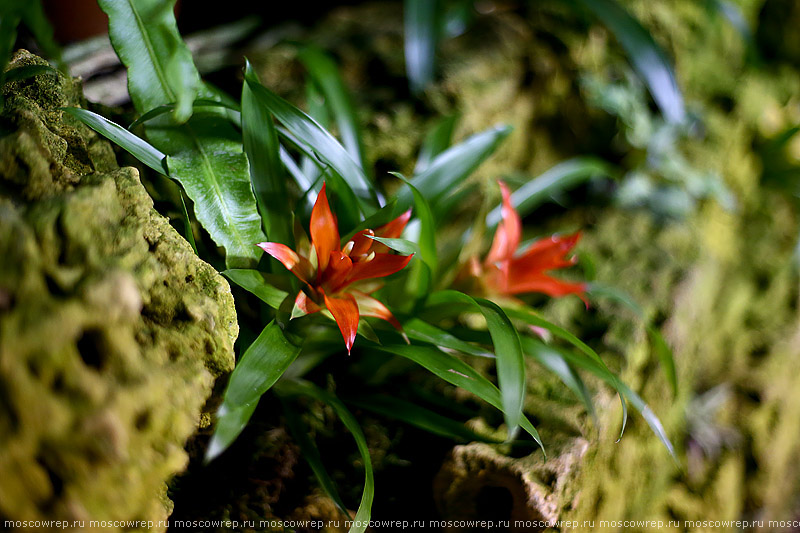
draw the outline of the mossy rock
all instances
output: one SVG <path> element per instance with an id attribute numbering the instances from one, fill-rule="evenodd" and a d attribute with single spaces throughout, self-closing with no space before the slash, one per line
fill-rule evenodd
<path id="1" fill-rule="evenodd" d="M 238 327 L 230 288 L 211 266 L 198 259 L 187 242 L 156 211 L 134 168 L 117 168 L 110 146 L 89 129 L 62 114 L 60 106 L 83 106 L 79 82 L 50 73 L 5 85 L 5 109 L 0 119 L 7 134 L 0 139 L 0 347 L 0 516 L 3 520 L 80 519 L 88 529 L 91 520 L 139 520 L 156 522 L 167 519 L 172 505 L 166 497 L 166 482 L 187 465 L 186 442 L 196 429 L 216 377 L 232 369 Z M 20 50 L 9 68 L 44 61 Z"/>

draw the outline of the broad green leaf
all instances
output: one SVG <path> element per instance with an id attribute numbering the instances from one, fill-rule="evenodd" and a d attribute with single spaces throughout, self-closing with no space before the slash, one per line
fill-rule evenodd
<path id="1" fill-rule="evenodd" d="M 286 292 L 279 289 L 268 283 L 260 271 L 252 269 L 228 269 L 221 273 L 239 286 L 256 296 L 268 305 L 274 309 L 279 309 L 284 300 L 290 295 Z"/>
<path id="2" fill-rule="evenodd" d="M 404 357 L 420 365 L 449 383 L 468 391 L 485 401 L 502 412 L 503 408 L 503 400 L 499 389 L 471 367 L 459 359 L 443 352 L 432 346 L 404 345 L 386 345 L 375 348 L 378 350 Z M 544 452 L 544 447 L 537 431 L 525 416 L 521 415 L 519 425 L 537 442 Z"/>
<path id="3" fill-rule="evenodd" d="M 627 53 L 634 67 L 647 85 L 652 96 L 667 121 L 674 123 L 683 123 L 686 117 L 683 99 L 673 70 L 666 55 L 647 30 L 632 16 L 614 0 L 577 0 L 593 12 L 596 17 L 611 30 Z"/>
<path id="4" fill-rule="evenodd" d="M 366 439 L 356 419 L 339 399 L 331 393 L 317 387 L 308 381 L 298 380 L 283 380 L 275 390 L 280 394 L 286 396 L 295 396 L 300 395 L 307 396 L 325 403 L 331 407 L 351 434 L 356 442 L 365 469 L 365 483 L 360 504 L 349 533 L 364 533 L 370 520 L 372 503 L 374 496 L 374 482 L 372 464 Z"/>
<path id="5" fill-rule="evenodd" d="M 420 149 L 416 164 L 414 171 L 414 175 L 418 175 L 425 171 L 435 157 L 448 148 L 451 143 L 454 130 L 458 119 L 458 115 L 449 115 L 438 120 L 427 134 Z"/>
<path id="6" fill-rule="evenodd" d="M 129 125 L 127 129 L 131 131 L 138 126 L 163 115 L 170 113 L 176 108 L 176 104 L 172 103 L 156 107 L 146 112 Z M 206 98 L 198 98 L 193 103 L 193 107 L 219 107 L 235 111 L 239 111 L 239 107 L 231 104 L 227 102 L 223 102 Z"/>
<path id="7" fill-rule="evenodd" d="M 427 305 L 434 306 L 452 304 L 468 305 L 480 311 L 485 318 L 494 346 L 499 387 L 502 394 L 502 404 L 509 435 L 509 441 L 513 439 L 520 422 L 526 389 L 525 384 L 525 366 L 519 338 L 516 330 L 509 319 L 500 307 L 488 300 L 480 298 L 473 298 L 463 293 L 456 291 L 441 291 L 428 296 Z M 455 313 L 459 311 L 458 307 L 451 307 Z"/>
<path id="8" fill-rule="evenodd" d="M 462 423 L 410 402 L 385 395 L 365 395 L 345 399 L 346 402 L 366 410 L 394 419 L 401 421 L 434 434 L 452 439 L 457 441 L 468 442 L 474 441 L 492 443 L 498 443 L 503 442 L 474 432 Z"/>
<path id="9" fill-rule="evenodd" d="M 346 180 L 358 197 L 363 201 L 362 207 L 373 205 L 377 205 L 378 196 L 371 182 L 361 167 L 332 135 L 313 119 L 259 83 L 252 74 L 245 74 L 245 81 L 250 87 L 254 95 L 293 136 L 300 143 L 316 154 Z"/>
<path id="10" fill-rule="evenodd" d="M 567 330 L 542 318 L 533 312 L 523 307 L 512 308 L 508 307 L 503 309 L 509 317 L 526 322 L 531 325 L 547 329 L 556 336 L 568 342 L 577 348 L 595 364 L 603 374 L 603 378 L 615 388 L 619 394 L 620 400 L 622 407 L 622 423 L 620 437 L 621 438 L 624 432 L 627 421 L 627 405 L 621 388 L 622 384 L 615 374 L 611 372 L 598 354 L 590 347 Z"/>
<path id="11" fill-rule="evenodd" d="M 143 164 L 161 174 L 169 175 L 165 162 L 165 155 L 156 148 L 127 130 L 97 114 L 90 111 L 78 108 L 62 108 L 63 111 L 75 117 L 86 125 L 127 151 Z"/>
<path id="12" fill-rule="evenodd" d="M 439 347 L 457 351 L 474 356 L 494 358 L 495 355 L 474 345 L 460 339 L 447 332 L 436 327 L 418 318 L 411 318 L 403 323 L 403 328 L 409 338 L 431 344 Z"/>
<path id="13" fill-rule="evenodd" d="M 588 157 L 577 157 L 560 163 L 556 165 L 537 177 L 527 182 L 511 195 L 511 201 L 521 217 L 524 217 L 555 194 L 572 188 L 597 176 L 608 176 L 612 171 L 607 163 L 599 159 Z M 492 228 L 498 225 L 502 218 L 501 206 L 497 205 L 488 215 L 486 219 L 487 227 Z"/>
<path id="14" fill-rule="evenodd" d="M 249 85 L 245 82 L 242 89 L 242 131 L 244 147 L 250 164 L 250 175 L 261 215 L 269 241 L 293 246 L 293 219 L 287 193 L 285 172 L 280 158 L 280 146 L 272 115 L 253 94 Z M 258 79 L 248 61 L 245 70 L 253 78 Z"/>
<path id="15" fill-rule="evenodd" d="M 405 53 L 406 71 L 412 92 L 420 94 L 433 79 L 435 63 L 436 48 L 439 35 L 440 4 L 441 0 L 404 0 L 404 15 Z"/>
<path id="16" fill-rule="evenodd" d="M 217 412 L 217 426 L 211 439 L 206 455 L 206 461 L 210 461 L 219 455 L 234 441 L 246 424 L 260 398 L 280 377 L 298 355 L 300 348 L 289 341 L 277 323 L 273 321 L 267 325 L 259 336 L 248 348 L 238 362 L 229 380 L 222 403 Z"/>
<path id="17" fill-rule="evenodd" d="M 522 342 L 525 354 L 531 357 L 543 366 L 558 376 L 565 385 L 582 401 L 593 420 L 597 423 L 597 417 L 590 393 L 580 376 L 575 372 L 563 358 L 560 353 L 543 343 L 537 342 L 530 342 L 521 337 Z"/>
<path id="18" fill-rule="evenodd" d="M 666 378 L 672 389 L 673 394 L 677 394 L 678 383 L 676 369 L 673 354 L 660 332 L 647 321 L 643 310 L 640 305 L 633 300 L 627 293 L 616 288 L 598 283 L 590 283 L 587 288 L 587 293 L 591 298 L 604 297 L 616 301 L 624 305 L 634 312 L 640 320 L 644 322 L 649 337 L 652 345 L 660 362 Z"/>
<path id="19" fill-rule="evenodd" d="M 298 56 L 321 91 L 325 98 L 325 102 L 333 114 L 342 143 L 351 156 L 366 172 L 368 167 L 365 160 L 358 121 L 350 96 L 339 73 L 339 69 L 335 63 L 327 54 L 315 47 L 307 46 L 301 49 Z"/>
<path id="20" fill-rule="evenodd" d="M 286 424 L 293 439 L 300 449 L 302 456 L 310 466 L 320 486 L 324 491 L 333 501 L 343 515 L 352 520 L 352 518 L 346 506 L 342 500 L 337 490 L 334 482 L 325 468 L 317 446 L 309 436 L 308 430 L 303 423 L 299 415 L 289 404 L 289 402 L 283 401 L 282 403 L 284 408 Z"/>
<path id="21" fill-rule="evenodd" d="M 440 214 L 437 202 L 449 193 L 466 178 L 486 159 L 493 154 L 499 145 L 512 131 L 512 127 L 503 125 L 492 128 L 474 135 L 457 145 L 451 147 L 438 155 L 422 173 L 415 176 L 411 181 L 423 196 L 427 199 L 435 213 Z M 401 210 L 410 207 L 413 201 L 413 193 L 409 190 L 403 190 L 398 196 L 398 205 Z"/>
<path id="22" fill-rule="evenodd" d="M 172 126 L 167 117 L 150 121 L 145 127 L 146 136 L 152 145 L 166 154 L 169 176 L 179 182 L 194 203 L 196 217 L 217 244 L 226 249 L 226 262 L 229 267 L 253 266 L 262 253 L 254 244 L 265 240 L 255 198 L 251 187 L 248 166 L 238 134 L 229 121 L 224 109 L 205 107 L 196 111 L 188 122 L 180 126 Z M 190 102 L 196 98 L 219 99 L 213 91 L 201 83 L 188 49 L 181 39 L 175 21 L 173 10 L 174 1 L 146 0 L 99 0 L 100 5 L 109 17 L 109 34 L 113 46 L 128 71 L 128 87 L 135 109 L 141 113 L 166 105 L 185 101 L 185 94 L 192 94 Z"/>
<path id="23" fill-rule="evenodd" d="M 580 356 L 570 351 L 553 347 L 563 358 L 567 362 L 571 365 L 584 370 L 601 379 L 618 390 L 642 416 L 676 462 L 677 458 L 675 454 L 674 448 L 658 418 L 640 396 L 619 380 L 611 381 L 606 370 L 592 360 Z M 522 341 L 526 349 L 526 353 L 535 351 L 536 348 L 529 345 L 540 344 L 537 340 L 523 336 Z"/>

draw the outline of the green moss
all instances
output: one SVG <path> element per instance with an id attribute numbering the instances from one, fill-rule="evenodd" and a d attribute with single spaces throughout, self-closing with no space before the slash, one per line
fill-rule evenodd
<path id="1" fill-rule="evenodd" d="M 44 75 L 5 86 L 6 106 L 2 119 L 14 131 L 0 140 L 0 292 L 0 470 L 0 515 L 5 519 L 162 520 L 172 511 L 164 484 L 187 463 L 184 444 L 196 428 L 215 377 L 233 368 L 233 345 L 239 330 L 228 284 L 211 267 L 197 258 L 187 244 L 156 211 L 134 168 L 117 168 L 110 147 L 84 126 L 63 120 L 58 107 L 85 104 L 79 96 L 77 82 L 52 75 Z M 12 66 L 42 61 L 25 52 L 18 52 Z"/>

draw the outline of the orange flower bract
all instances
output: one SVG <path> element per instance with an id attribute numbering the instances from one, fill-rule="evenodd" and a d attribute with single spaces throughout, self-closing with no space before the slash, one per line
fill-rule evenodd
<path id="1" fill-rule="evenodd" d="M 502 213 L 502 220 L 497 229 L 489 252 L 482 265 L 475 261 L 472 267 L 473 273 L 480 277 L 487 292 L 504 295 L 514 295 L 533 292 L 542 293 L 555 297 L 576 294 L 585 301 L 586 284 L 567 282 L 551 276 L 550 271 L 570 266 L 575 263 L 575 257 L 567 259 L 567 255 L 581 238 L 579 233 L 566 236 L 554 236 L 535 241 L 521 253 L 516 254 L 521 240 L 521 219 L 511 203 L 511 195 L 508 188 L 503 182 L 499 182 L 503 198 Z"/>
<path id="2" fill-rule="evenodd" d="M 370 295 L 378 286 L 366 287 L 366 280 L 388 276 L 404 268 L 413 255 L 403 256 L 389 253 L 388 247 L 372 239 L 373 236 L 392 238 L 399 237 L 409 220 L 411 211 L 407 211 L 389 223 L 374 230 L 368 229 L 359 232 L 342 247 L 336 217 L 330 210 L 324 183 L 312 211 L 310 223 L 311 246 L 305 256 L 283 244 L 271 242 L 258 243 L 260 248 L 279 261 L 305 284 L 296 297 L 293 317 L 313 313 L 325 308 L 331 313 L 339 328 L 349 354 L 354 343 L 360 317 L 365 316 L 380 318 L 387 321 L 401 331 L 401 326 L 389 310 L 379 301 Z"/>

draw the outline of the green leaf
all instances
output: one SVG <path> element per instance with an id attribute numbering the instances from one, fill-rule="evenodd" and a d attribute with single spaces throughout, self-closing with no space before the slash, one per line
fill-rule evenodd
<path id="1" fill-rule="evenodd" d="M 280 159 L 280 146 L 272 115 L 253 94 L 249 85 L 245 82 L 242 89 L 242 129 L 244 148 L 250 164 L 250 174 L 259 208 L 268 238 L 272 242 L 277 242 L 290 246 L 294 245 L 291 207 L 288 201 L 285 172 Z M 248 61 L 245 70 L 251 77 L 258 78 Z"/>
<path id="2" fill-rule="evenodd" d="M 523 355 L 518 334 L 511 322 L 501 308 L 491 301 L 480 298 L 473 298 L 463 293 L 456 291 L 441 291 L 428 296 L 427 305 L 434 306 L 452 304 L 468 305 L 479 310 L 485 318 L 492 340 L 496 357 L 497 374 L 499 387 L 502 393 L 502 405 L 509 436 L 509 440 L 513 440 L 521 419 L 525 393 L 525 368 Z M 450 306 L 457 313 L 459 308 Z"/>
<path id="3" fill-rule="evenodd" d="M 621 389 L 622 384 L 615 374 L 611 372 L 601 358 L 595 351 L 574 335 L 565 329 L 542 318 L 533 312 L 522 307 L 516 308 L 505 308 L 504 310 L 508 316 L 525 322 L 531 325 L 547 329 L 556 336 L 568 342 L 577 348 L 600 369 L 603 374 L 603 379 L 609 383 L 616 389 L 619 394 L 620 400 L 622 407 L 622 423 L 620 437 L 621 438 L 624 432 L 627 421 L 627 406 Z"/>
<path id="4" fill-rule="evenodd" d="M 19 14 L 15 12 L 17 10 L 8 9 L 9 6 L 3 5 L 3 9 L 0 12 L 0 88 L 5 84 L 6 68 L 11 56 L 16 41 L 18 24 L 20 19 Z M 0 111 L 4 104 L 2 91 L 0 90 Z"/>
<path id="5" fill-rule="evenodd" d="M 258 337 L 243 354 L 230 377 L 222 402 L 217 413 L 218 422 L 206 453 L 206 461 L 210 461 L 219 455 L 234 441 L 246 424 L 260 398 L 280 377 L 298 355 L 300 348 L 291 343 L 285 336 L 279 325 L 273 320 L 264 329 Z"/>
<path id="6" fill-rule="evenodd" d="M 5 74 L 5 80 L 1 83 L 7 83 L 27 79 L 42 74 L 53 74 L 57 75 L 58 71 L 48 65 L 39 65 L 35 64 L 33 65 L 29 65 L 8 70 Z"/>
<path id="7" fill-rule="evenodd" d="M 156 107 L 146 112 L 128 126 L 127 130 L 131 131 L 138 126 L 158 117 L 169 113 L 176 109 L 176 104 L 172 103 Z M 219 107 L 235 111 L 239 111 L 239 107 L 228 102 L 223 102 L 206 98 L 198 98 L 193 103 L 193 108 L 204 107 Z"/>
<path id="8" fill-rule="evenodd" d="M 559 352 L 542 343 L 538 342 L 529 341 L 522 337 L 521 338 L 525 354 L 533 358 L 543 366 L 558 376 L 565 385 L 583 402 L 595 423 L 597 425 L 597 417 L 590 393 L 580 376 L 572 369 Z"/>
<path id="9" fill-rule="evenodd" d="M 286 292 L 279 289 L 268 283 L 260 271 L 252 269 L 230 269 L 220 272 L 225 276 L 239 286 L 256 296 L 268 305 L 274 309 L 279 309 L 284 300 L 290 295 Z"/>
<path id="10" fill-rule="evenodd" d="M 511 195 L 511 201 L 522 218 L 556 194 L 570 189 L 597 176 L 606 176 L 611 174 L 610 166 L 600 159 L 588 157 L 577 157 L 559 163 L 534 179 L 528 181 Z M 501 206 L 497 205 L 488 215 L 486 219 L 487 227 L 492 228 L 498 225 L 502 218 Z"/>
<path id="11" fill-rule="evenodd" d="M 596 17 L 611 30 L 627 53 L 634 67 L 647 85 L 652 96 L 667 121 L 674 123 L 683 123 L 686 117 L 683 99 L 671 65 L 662 49 L 654 40 L 650 33 L 632 16 L 614 0 L 579 0 L 579 2 L 593 12 Z"/>
<path id="12" fill-rule="evenodd" d="M 22 7 L 22 21 L 28 28 L 36 39 L 37 43 L 46 56 L 54 60 L 60 65 L 61 63 L 61 48 L 55 40 L 52 26 L 49 22 L 43 8 L 41 0 L 25 0 L 19 3 Z"/>
<path id="13" fill-rule="evenodd" d="M 420 249 L 418 244 L 409 240 L 400 238 L 388 238 L 366 235 L 368 237 L 385 245 L 391 249 L 398 252 L 403 255 L 420 254 Z"/>
<path id="14" fill-rule="evenodd" d="M 78 108 L 62 108 L 63 111 L 75 117 L 86 125 L 124 149 L 145 165 L 161 174 L 169 175 L 165 162 L 165 155 L 156 148 L 127 130 L 97 114 L 90 111 Z"/>
<path id="15" fill-rule="evenodd" d="M 443 352 L 431 346 L 405 345 L 390 345 L 377 347 L 378 350 L 397 355 L 413 361 L 449 383 L 462 388 L 477 396 L 502 412 L 503 408 L 503 400 L 499 389 L 471 367 L 459 359 Z M 520 418 L 520 426 L 537 442 L 544 452 L 544 447 L 538 433 L 524 414 Z"/>
<path id="16" fill-rule="evenodd" d="M 368 167 L 365 160 L 358 121 L 350 96 L 339 73 L 338 67 L 330 57 L 318 48 L 310 46 L 301 48 L 298 57 L 309 72 L 314 82 L 319 88 L 324 96 L 326 104 L 334 116 L 339 134 L 342 139 L 342 144 L 355 161 L 366 171 Z"/>
<path id="17" fill-rule="evenodd" d="M 366 410 L 403 422 L 434 434 L 458 441 L 467 442 L 474 441 L 492 443 L 498 443 L 503 442 L 474 432 L 462 423 L 410 402 L 385 395 L 365 395 L 345 399 L 346 402 Z"/>
<path id="18" fill-rule="evenodd" d="M 344 178 L 359 198 L 367 204 L 362 203 L 362 209 L 366 206 L 377 204 L 378 195 L 369 179 L 361 167 L 332 135 L 313 119 L 262 85 L 252 74 L 245 74 L 245 81 L 250 87 L 254 95 L 285 127 L 300 144 L 304 144 L 308 150 L 312 151 Z"/>
<path id="19" fill-rule="evenodd" d="M 438 258 L 435 235 L 436 231 L 434 219 L 428 202 L 418 189 L 407 180 L 400 173 L 390 173 L 402 180 L 409 187 L 412 192 L 414 199 L 415 214 L 420 223 L 419 240 L 420 253 L 422 260 L 426 263 L 430 270 L 432 276 L 435 276 L 438 268 Z"/>
<path id="20" fill-rule="evenodd" d="M 436 156 L 448 148 L 452 140 L 453 133 L 458 119 L 458 115 L 451 115 L 438 120 L 427 134 L 420 149 L 416 164 L 414 171 L 414 175 L 418 175 L 425 171 Z"/>
<path id="21" fill-rule="evenodd" d="M 195 255 L 199 255 L 197 249 L 190 218 L 186 204 L 183 191 L 180 191 L 181 204 L 184 223 L 184 227 L 186 238 L 189 243 L 194 251 Z"/>
<path id="22" fill-rule="evenodd" d="M 659 360 L 667 380 L 671 387 L 673 394 L 677 394 L 678 390 L 678 383 L 676 369 L 672 351 L 657 328 L 647 321 L 643 310 L 640 305 L 633 300 L 627 293 L 616 288 L 595 282 L 587 285 L 587 294 L 593 298 L 603 297 L 620 303 L 631 309 L 645 325 L 651 343 Z"/>
<path id="23" fill-rule="evenodd" d="M 423 172 L 415 176 L 411 181 L 421 194 L 426 198 L 437 215 L 441 215 L 437 202 L 449 193 L 466 178 L 486 159 L 493 154 L 502 141 L 509 135 L 512 130 L 510 126 L 503 125 L 492 128 L 474 135 L 459 144 L 452 147 L 439 154 Z M 409 190 L 403 190 L 398 196 L 398 207 L 402 210 L 411 206 L 413 199 L 413 193 Z"/>
<path id="24" fill-rule="evenodd" d="M 611 381 L 605 369 L 592 360 L 580 356 L 570 351 L 553 347 L 569 364 L 582 369 L 601 379 L 618 390 L 642 416 L 676 462 L 677 459 L 674 448 L 658 418 L 640 396 L 619 380 Z M 534 344 L 541 344 L 536 340 L 523 336 L 522 341 L 526 348 L 526 352 L 535 352 Z"/>
<path id="25" fill-rule="evenodd" d="M 495 355 L 456 337 L 451 334 L 432 325 L 418 318 L 411 318 L 403 323 L 403 328 L 409 338 L 431 344 L 439 347 L 457 351 L 474 356 L 495 358 Z"/>
<path id="26" fill-rule="evenodd" d="M 374 483 L 372 463 L 366 439 L 356 419 L 339 399 L 331 393 L 317 387 L 308 381 L 298 380 L 283 380 L 276 389 L 279 394 L 285 396 L 295 396 L 300 395 L 307 396 L 325 403 L 331 407 L 355 439 L 365 469 L 365 483 L 360 504 L 349 533 L 364 533 L 370 520 L 372 503 L 374 496 Z"/>
<path id="27" fill-rule="evenodd" d="M 217 244 L 226 249 L 226 264 L 230 267 L 253 266 L 262 253 L 254 244 L 265 240 L 255 198 L 251 187 L 247 160 L 244 154 L 238 133 L 230 123 L 224 109 L 205 107 L 197 110 L 184 125 L 176 127 L 165 117 L 148 122 L 144 131 L 151 144 L 166 154 L 169 176 L 179 182 L 194 203 L 196 217 Z M 128 71 L 128 88 L 135 108 L 140 114 L 164 105 L 182 102 L 190 91 L 199 98 L 220 100 L 214 91 L 203 85 L 193 64 L 191 54 L 179 35 L 173 11 L 174 1 L 146 0 L 99 0 L 100 6 L 109 16 L 109 34 L 113 46 Z"/>
<path id="28" fill-rule="evenodd" d="M 435 64 L 435 56 L 438 37 L 439 20 L 441 8 L 439 0 L 404 0 L 404 14 L 405 54 L 406 70 L 412 92 L 419 93 L 433 80 Z"/>
<path id="29" fill-rule="evenodd" d="M 295 410 L 291 408 L 288 402 L 283 401 L 286 423 L 291 435 L 293 439 L 300 449 L 302 456 L 310 466 L 320 486 L 336 505 L 340 511 L 348 520 L 352 518 L 338 491 L 334 482 L 325 468 L 317 446 L 309 436 L 308 429 L 303 423 L 299 415 Z"/>

